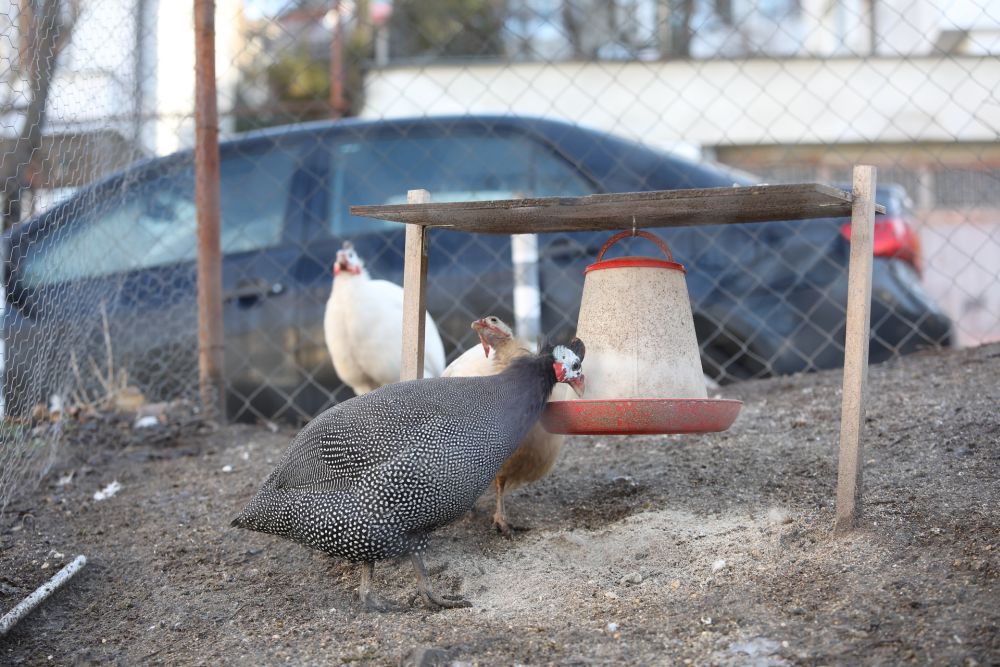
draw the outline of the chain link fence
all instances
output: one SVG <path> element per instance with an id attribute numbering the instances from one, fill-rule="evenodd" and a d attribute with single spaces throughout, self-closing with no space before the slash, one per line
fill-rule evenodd
<path id="1" fill-rule="evenodd" d="M 872 329 L 874 362 L 922 349 L 1000 341 L 1000 1 L 984 0 L 514 0 L 217 0 L 216 47 L 221 134 L 221 201 L 227 410 L 230 419 L 303 421 L 352 394 L 332 368 L 322 325 L 337 249 L 352 240 L 373 278 L 401 283 L 403 231 L 395 225 L 350 216 L 348 205 L 404 202 L 408 189 L 425 187 L 436 201 L 811 181 L 848 186 L 853 163 L 875 164 L 888 214 L 878 222 Z M 0 3 L 0 73 L 5 279 L 0 507 L 47 470 L 61 444 L 110 412 L 159 414 L 150 405 L 197 405 L 196 236 L 193 157 L 194 41 L 190 4 L 135 0 L 10 0 Z M 663 231 L 678 260 L 686 265 L 706 375 L 723 382 L 841 365 L 848 245 L 844 219 Z M 527 240 L 434 231 L 431 236 L 428 302 L 450 360 L 476 342 L 468 323 L 486 314 L 499 315 L 528 338 L 564 336 L 574 328 L 583 272 L 606 235 L 545 235 Z"/>

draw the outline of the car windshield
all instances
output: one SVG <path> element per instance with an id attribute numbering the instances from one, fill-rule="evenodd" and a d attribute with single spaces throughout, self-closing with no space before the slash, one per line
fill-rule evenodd
<path id="1" fill-rule="evenodd" d="M 127 173 L 114 184 L 84 192 L 53 213 L 56 217 L 26 255 L 20 280 L 28 287 L 117 274 L 136 270 L 194 261 L 197 253 L 197 222 L 194 198 L 194 172 L 190 161 L 157 164 L 146 176 Z M 282 239 L 288 190 L 298 159 L 298 150 L 272 146 L 236 152 L 223 156 L 220 167 L 221 246 L 226 255 L 275 246 Z"/>

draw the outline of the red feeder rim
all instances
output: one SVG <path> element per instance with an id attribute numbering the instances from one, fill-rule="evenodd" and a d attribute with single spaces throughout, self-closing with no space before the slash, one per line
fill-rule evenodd
<path id="1" fill-rule="evenodd" d="M 727 399 L 676 398 L 626 398 L 622 399 L 607 399 L 551 401 L 543 412 L 541 419 L 542 424 L 549 432 L 566 434 L 585 435 L 689 434 L 724 431 L 730 427 L 738 415 L 742 406 L 742 401 Z"/>

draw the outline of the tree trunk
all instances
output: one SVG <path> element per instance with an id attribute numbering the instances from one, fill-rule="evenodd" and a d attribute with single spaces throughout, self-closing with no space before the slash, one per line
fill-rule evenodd
<path id="1" fill-rule="evenodd" d="M 3 224 L 4 230 L 21 220 L 22 192 L 31 185 L 29 181 L 33 158 L 41 146 L 42 130 L 45 120 L 47 102 L 58 54 L 67 41 L 61 33 L 63 27 L 60 21 L 60 0 L 42 0 L 41 5 L 28 19 L 29 33 L 26 37 L 22 63 L 28 77 L 31 98 L 24 112 L 23 121 L 19 135 L 12 149 L 4 155 L 0 175 L 2 179 Z"/>
<path id="2" fill-rule="evenodd" d="M 691 23 L 694 11 L 694 0 L 657 0 L 657 36 L 659 43 L 659 58 L 664 59 L 689 57 L 692 37 Z"/>

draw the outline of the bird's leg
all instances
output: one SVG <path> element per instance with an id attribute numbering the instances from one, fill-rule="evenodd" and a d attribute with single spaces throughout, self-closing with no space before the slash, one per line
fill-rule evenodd
<path id="1" fill-rule="evenodd" d="M 509 539 L 513 538 L 513 529 L 506 518 L 504 503 L 504 483 L 501 477 L 497 476 L 495 479 L 496 495 L 496 506 L 493 518 L 493 526 L 500 534 Z"/>
<path id="2" fill-rule="evenodd" d="M 495 481 L 496 487 L 496 507 L 493 519 L 493 526 L 502 536 L 508 539 L 513 539 L 515 532 L 524 532 L 531 529 L 526 526 L 516 526 L 512 524 L 507 520 L 504 503 L 504 499 L 506 482 L 502 478 L 498 476 Z"/>
<path id="3" fill-rule="evenodd" d="M 364 561 L 361 566 L 361 580 L 358 592 L 360 601 L 365 610 L 383 612 L 388 611 L 401 610 L 399 606 L 384 600 L 375 595 L 371 590 L 374 567 L 374 561 Z"/>
<path id="4" fill-rule="evenodd" d="M 416 575 L 419 594 L 429 606 L 434 606 L 446 608 L 450 608 L 471 607 L 471 602 L 456 596 L 438 596 L 431 590 L 430 583 L 422 558 L 418 552 L 413 552 L 410 556 Z"/>

